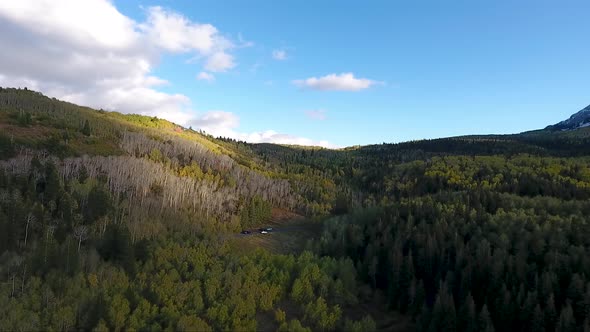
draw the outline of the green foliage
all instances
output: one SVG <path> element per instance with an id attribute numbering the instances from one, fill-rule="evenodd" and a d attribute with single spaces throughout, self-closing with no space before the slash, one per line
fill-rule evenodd
<path id="1" fill-rule="evenodd" d="M 275 312 L 275 319 L 277 323 L 281 324 L 285 323 L 286 319 L 286 314 L 284 311 L 279 308 Z"/>
<path id="2" fill-rule="evenodd" d="M 259 196 L 254 196 L 248 203 L 243 205 L 240 215 L 240 222 L 243 228 L 261 225 L 268 221 L 270 219 L 272 211 L 272 207 L 269 202 L 265 201 Z"/>
<path id="3" fill-rule="evenodd" d="M 152 149 L 152 150 L 149 155 L 149 159 L 156 162 L 160 162 L 164 161 L 164 158 L 160 150 L 156 149 Z"/>
<path id="4" fill-rule="evenodd" d="M 17 119 L 18 124 L 22 127 L 26 127 L 30 126 L 33 122 L 31 114 L 28 112 L 22 111 L 18 112 Z"/>
<path id="5" fill-rule="evenodd" d="M 84 210 L 84 218 L 87 223 L 93 223 L 105 216 L 109 214 L 109 213 L 113 207 L 112 199 L 110 193 L 103 186 L 97 185 L 92 188 L 89 193 L 86 206 Z"/>
<path id="6" fill-rule="evenodd" d="M 344 329 L 342 329 L 346 332 L 364 332 L 375 331 L 377 330 L 376 325 L 374 321 L 370 316 L 367 316 L 360 321 L 353 321 L 349 319 L 346 319 L 344 325 Z"/>
<path id="7" fill-rule="evenodd" d="M 478 327 L 479 331 L 489 332 L 493 332 L 495 331 L 487 306 L 487 304 L 484 304 L 480 313 L 479 314 Z"/>
<path id="8" fill-rule="evenodd" d="M 83 126 L 81 130 L 81 133 L 86 136 L 90 136 L 91 134 L 91 130 L 90 125 L 88 120 L 85 120 Z"/>
<path id="9" fill-rule="evenodd" d="M 313 324 L 317 329 L 322 331 L 333 330 L 336 326 L 341 317 L 341 308 L 337 305 L 331 308 L 330 308 L 322 297 L 318 297 L 316 301 L 313 301 L 306 305 L 304 310 L 305 316 L 305 320 Z"/>
<path id="10" fill-rule="evenodd" d="M 130 312 L 129 301 L 120 294 L 115 294 L 109 302 L 107 306 L 107 320 L 112 330 L 117 331 L 122 330 L 126 323 L 127 318 Z"/>
<path id="11" fill-rule="evenodd" d="M 290 320 L 287 324 L 286 322 L 280 325 L 278 331 L 281 332 L 309 332 L 313 331 L 309 328 L 303 326 L 299 320 L 295 319 L 292 319 L 294 320 Z"/>
<path id="12" fill-rule="evenodd" d="M 191 177 L 199 180 L 203 179 L 204 175 L 204 174 L 200 167 L 197 163 L 193 161 L 190 165 L 185 166 L 181 168 L 179 172 L 179 176 L 187 177 Z"/>
<path id="13" fill-rule="evenodd" d="M 206 332 L 213 331 L 211 327 L 202 319 L 198 317 L 184 315 L 179 319 L 176 327 L 178 331 L 184 331 L 188 332 L 193 331 L 201 331 Z"/>
<path id="14" fill-rule="evenodd" d="M 131 243 L 130 234 L 127 228 L 123 226 L 111 224 L 107 226 L 106 231 L 102 239 L 98 250 L 101 255 L 101 257 L 107 261 L 113 261 L 121 264 L 129 274 L 134 274 L 136 265 L 134 248 Z"/>
<path id="15" fill-rule="evenodd" d="M 13 143 L 10 138 L 1 133 L 0 134 L 0 159 L 7 159 L 14 156 L 16 152 L 15 147 Z"/>
<path id="16" fill-rule="evenodd" d="M 61 187 L 59 175 L 56 166 L 52 162 L 48 162 L 45 166 L 45 180 L 43 193 L 44 197 L 44 200 L 49 201 L 56 201 L 58 196 L 60 193 Z"/>

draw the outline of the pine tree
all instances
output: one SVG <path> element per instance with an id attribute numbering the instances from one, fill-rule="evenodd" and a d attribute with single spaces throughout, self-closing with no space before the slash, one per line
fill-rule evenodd
<path id="1" fill-rule="evenodd" d="M 113 204 L 111 196 L 109 192 L 101 186 L 94 186 L 91 190 L 88 196 L 88 202 L 85 209 L 84 214 L 85 219 L 87 223 L 94 223 L 100 218 L 108 214 L 113 209 Z"/>
<path id="2" fill-rule="evenodd" d="M 428 332 L 431 320 L 431 312 L 427 304 L 425 303 L 424 302 L 421 308 L 420 313 L 416 320 L 416 331 L 421 332 Z"/>
<path id="3" fill-rule="evenodd" d="M 84 124 L 81 130 L 82 134 L 86 136 L 90 136 L 91 134 L 91 129 L 88 120 L 85 120 Z"/>
<path id="4" fill-rule="evenodd" d="M 562 309 L 556 329 L 557 332 L 576 332 L 576 323 L 573 310 L 569 303 Z"/>
<path id="5" fill-rule="evenodd" d="M 580 275 L 575 272 L 572 276 L 569 286 L 566 293 L 568 298 L 571 302 L 574 314 L 574 318 L 578 321 L 583 321 L 586 315 L 586 307 L 584 301 L 585 289 L 585 285 L 584 281 Z"/>
<path id="6" fill-rule="evenodd" d="M 484 304 L 478 318 L 478 331 L 487 332 L 493 332 L 495 331 L 487 305 L 488 304 Z"/>
<path id="7" fill-rule="evenodd" d="M 510 330 L 514 328 L 513 324 L 516 312 L 513 301 L 511 293 L 505 285 L 502 286 L 501 296 L 498 297 L 496 301 L 497 315 L 497 322 L 496 326 L 498 330 L 502 331 L 506 330 Z"/>
<path id="8" fill-rule="evenodd" d="M 414 277 L 414 269 L 412 257 L 412 252 L 410 251 L 408 255 L 404 257 L 401 269 L 399 276 L 399 287 L 402 291 L 400 293 L 399 304 L 399 308 L 400 312 L 405 313 L 411 300 L 409 297 L 409 293 L 408 291 L 410 288 L 411 282 Z"/>
<path id="9" fill-rule="evenodd" d="M 543 332 L 545 331 L 544 324 L 544 314 L 539 304 L 537 304 L 535 308 L 529 325 L 530 329 L 531 332 Z"/>
<path id="10" fill-rule="evenodd" d="M 442 285 L 437 296 L 432 312 L 432 318 L 429 329 L 431 331 L 456 331 L 456 312 L 452 295 L 449 294 L 446 283 L 442 283 Z"/>
<path id="11" fill-rule="evenodd" d="M 413 317 L 419 316 L 421 307 L 426 299 L 426 293 L 424 285 L 424 283 L 421 279 L 416 281 L 415 280 L 416 288 L 414 296 L 412 300 L 412 305 L 410 309 L 410 313 L 411 313 Z"/>
<path id="12" fill-rule="evenodd" d="M 466 298 L 459 312 L 458 319 L 459 323 L 458 330 L 468 332 L 473 332 L 477 331 L 478 326 L 476 308 L 472 295 L 469 293 Z"/>
<path id="13" fill-rule="evenodd" d="M 60 192 L 61 188 L 59 175 L 56 166 L 51 162 L 47 162 L 45 166 L 45 180 L 44 201 L 47 202 L 52 201 L 56 201 Z"/>
<path id="14" fill-rule="evenodd" d="M 583 325 L 583 332 L 590 332 L 590 315 L 588 315 L 585 319 Z"/>
<path id="15" fill-rule="evenodd" d="M 557 320 L 557 313 L 554 301 L 554 297 L 552 293 L 550 295 L 545 306 L 545 312 L 544 319 L 545 327 L 546 331 L 554 331 L 555 329 L 556 324 Z"/>

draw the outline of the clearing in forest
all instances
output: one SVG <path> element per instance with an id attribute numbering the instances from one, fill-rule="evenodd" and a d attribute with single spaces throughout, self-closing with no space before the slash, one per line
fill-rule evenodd
<path id="1" fill-rule="evenodd" d="M 310 220 L 298 214 L 284 210 L 275 208 L 272 211 L 271 219 L 266 223 L 250 230 L 252 234 L 237 234 L 231 239 L 232 245 L 242 250 L 241 252 L 248 252 L 257 248 L 262 248 L 274 253 L 285 254 L 298 252 L 304 249 L 307 241 L 320 236 L 322 229 L 322 222 Z M 260 228 L 272 228 L 273 230 L 266 234 L 262 234 L 257 230 Z"/>

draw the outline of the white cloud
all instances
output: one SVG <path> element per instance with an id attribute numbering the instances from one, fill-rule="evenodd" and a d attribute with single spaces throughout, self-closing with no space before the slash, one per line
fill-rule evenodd
<path id="1" fill-rule="evenodd" d="M 190 99 L 184 95 L 158 91 L 157 87 L 171 83 L 152 74 L 163 54 L 187 54 L 198 60 L 208 72 L 222 72 L 234 67 L 236 62 L 230 52 L 237 47 L 245 47 L 253 45 L 240 37 L 240 45 L 235 46 L 212 25 L 196 23 L 180 14 L 158 7 L 147 7 L 145 21 L 137 22 L 119 12 L 110 0 L 21 0 L 16 2 L 0 1 L 0 67 L 0 86 L 27 87 L 57 98 L 92 107 L 161 117 L 184 126 L 195 125 L 213 133 L 241 139 L 272 142 L 314 142 L 306 139 L 272 132 L 246 134 L 238 132 L 239 119 L 233 113 L 218 111 L 199 114 L 193 111 Z M 204 78 L 214 76 L 204 71 L 197 77 Z"/>
<path id="2" fill-rule="evenodd" d="M 273 50 L 272 55 L 272 57 L 276 60 L 286 60 L 287 58 L 287 52 L 284 50 Z"/>
<path id="3" fill-rule="evenodd" d="M 294 80 L 293 83 L 299 87 L 308 88 L 316 90 L 327 91 L 331 90 L 334 91 L 358 91 L 372 87 L 370 86 L 380 83 L 369 79 L 361 78 L 355 78 L 353 73 L 343 73 L 341 74 L 330 74 L 319 78 L 313 77 L 302 80 Z"/>
<path id="4" fill-rule="evenodd" d="M 67 36 L 68 42 L 90 47 L 102 48 L 107 47 L 112 49 L 123 50 L 129 49 L 129 45 L 137 42 L 138 32 L 134 30 L 135 22 L 122 14 L 108 1 L 99 0 L 77 1 L 55 0 L 24 1 L 12 2 L 4 1 L 0 3 L 0 15 L 3 21 L 9 21 L 13 23 L 34 23 L 26 27 L 37 35 L 45 36 L 52 39 L 58 36 L 63 37 Z M 105 22 L 105 18 L 110 19 Z"/>
<path id="5" fill-rule="evenodd" d="M 224 38 L 219 36 L 216 28 L 209 24 L 203 24 L 193 23 L 183 16 L 177 13 L 167 11 L 160 7 L 151 7 L 147 9 L 148 16 L 146 22 L 139 25 L 139 29 L 144 32 L 151 41 L 157 46 L 171 52 L 180 53 L 195 50 L 203 54 L 211 53 L 218 43 L 229 43 Z"/>
<path id="6" fill-rule="evenodd" d="M 254 143 L 270 143 L 291 145 L 314 146 L 319 146 L 329 148 L 338 148 L 337 146 L 327 141 L 323 140 L 318 141 L 303 137 L 299 137 L 287 134 L 279 133 L 275 131 L 271 130 L 266 130 L 268 131 L 250 133 L 248 134 L 241 134 L 243 140 Z"/>
<path id="7" fill-rule="evenodd" d="M 222 111 L 210 111 L 201 115 L 190 121 L 191 125 L 195 127 L 199 128 L 213 135 L 220 136 L 224 136 L 224 133 L 228 133 L 239 126 L 239 118 L 234 114 L 230 112 Z"/>
<path id="8" fill-rule="evenodd" d="M 205 68 L 210 71 L 219 72 L 225 71 L 234 67 L 235 63 L 232 55 L 227 52 L 236 46 L 228 39 L 222 36 L 214 26 L 210 24 L 201 24 L 193 22 L 179 13 L 168 11 L 158 6 L 147 8 L 148 16 L 146 22 L 138 25 L 139 30 L 143 32 L 149 39 L 152 44 L 164 50 L 174 53 L 196 53 L 196 58 L 205 58 Z M 240 33 L 239 37 L 240 46 L 243 46 L 244 42 Z"/>
<path id="9" fill-rule="evenodd" d="M 230 112 L 220 111 L 210 111 L 188 121 L 188 125 L 202 130 L 216 137 L 227 137 L 253 143 L 270 143 L 294 145 L 319 146 L 330 148 L 336 148 L 336 146 L 325 140 L 314 140 L 307 138 L 277 132 L 273 130 L 269 130 L 258 132 L 245 133 L 237 131 L 240 121 L 238 116 Z"/>
<path id="10" fill-rule="evenodd" d="M 326 111 L 321 109 L 317 109 L 319 110 L 306 110 L 305 113 L 307 116 L 308 117 L 315 120 L 324 120 L 327 118 Z"/>
<path id="11" fill-rule="evenodd" d="M 205 65 L 205 69 L 209 71 L 216 72 L 223 72 L 236 66 L 232 56 L 224 52 L 217 52 L 209 57 Z"/>
<path id="12" fill-rule="evenodd" d="M 200 72 L 197 76 L 197 80 L 214 81 L 215 79 L 214 75 L 211 74 L 206 72 Z"/>
<path id="13" fill-rule="evenodd" d="M 0 84 L 7 86 L 27 86 L 58 98 L 99 108 L 150 115 L 165 113 L 176 114 L 189 111 L 190 99 L 183 95 L 159 92 L 155 88 L 169 82 L 150 74 L 164 53 L 188 53 L 202 59 L 205 65 L 219 71 L 227 70 L 235 65 L 232 56 L 228 53 L 234 46 L 212 25 L 195 23 L 180 14 L 157 7 L 146 8 L 146 20 L 139 23 L 121 14 L 111 2 L 106 0 L 88 0 L 83 2 L 75 0 L 23 0 L 16 3 L 0 2 L 0 48 L 11 51 L 0 52 Z"/>

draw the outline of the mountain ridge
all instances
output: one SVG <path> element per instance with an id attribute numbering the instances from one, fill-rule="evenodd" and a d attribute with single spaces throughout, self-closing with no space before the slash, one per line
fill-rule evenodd
<path id="1" fill-rule="evenodd" d="M 560 131 L 573 130 L 590 126 L 590 104 L 588 106 L 570 116 L 569 118 L 560 122 L 556 124 L 547 126 L 545 129 L 555 131 L 562 130 Z"/>
<path id="2" fill-rule="evenodd" d="M 165 129 L 176 134 L 182 134 L 190 135 L 192 139 L 197 139 L 202 144 L 206 145 L 215 152 L 226 154 L 232 154 L 222 147 L 224 142 L 240 142 L 230 138 L 215 137 L 205 132 L 196 131 L 163 119 L 137 114 L 131 114 L 93 109 L 93 108 L 79 105 L 46 96 L 39 92 L 27 89 L 0 87 L 0 93 L 10 91 L 17 91 L 22 94 L 27 94 L 35 98 L 42 98 L 48 102 L 60 104 L 58 106 L 52 105 L 48 111 L 58 108 L 67 108 L 71 110 L 75 110 L 77 114 L 89 112 L 94 114 L 105 115 L 113 122 L 123 122 L 128 125 L 159 129 Z M 417 142 L 456 139 L 488 138 L 499 139 L 513 139 L 519 136 L 527 136 L 541 134 L 554 133 L 560 131 L 571 131 L 590 127 L 590 104 L 588 106 L 573 114 L 569 118 L 558 123 L 542 128 L 519 133 L 505 134 L 473 134 L 426 139 L 419 139 L 393 143 L 383 143 L 390 145 L 409 144 Z M 255 143 L 241 142 L 249 145 L 274 145 L 289 148 L 308 150 L 318 150 L 347 151 L 378 145 L 378 144 L 357 145 L 335 149 L 316 146 L 309 146 L 273 143 Z M 0 107 L 10 107 L 10 102 L 4 101 Z M 20 111 L 26 111 L 26 107 L 22 107 Z"/>

